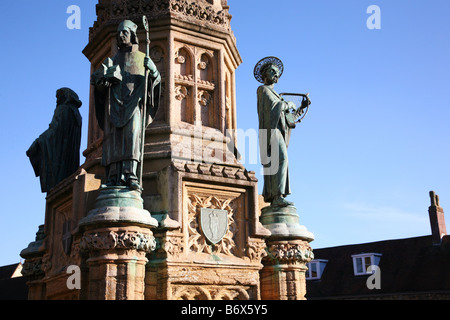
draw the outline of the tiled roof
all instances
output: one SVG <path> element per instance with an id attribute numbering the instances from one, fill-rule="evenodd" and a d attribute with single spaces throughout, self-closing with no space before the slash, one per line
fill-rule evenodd
<path id="1" fill-rule="evenodd" d="M 13 264 L 0 267 L 0 300 L 26 300 L 28 295 L 27 279 L 20 275 L 21 266 L 20 262 L 15 264 Z"/>
<path id="2" fill-rule="evenodd" d="M 444 236 L 441 246 L 433 246 L 431 236 L 381 241 L 377 242 L 333 247 L 314 250 L 315 259 L 326 259 L 328 262 L 320 280 L 307 280 L 307 299 L 345 297 L 402 293 L 429 292 L 436 292 L 447 291 L 450 295 L 450 236 Z M 381 289 L 369 289 L 366 283 L 369 275 L 354 276 L 352 255 L 362 253 L 378 253 L 382 254 L 379 266 L 381 274 Z"/>
<path id="3" fill-rule="evenodd" d="M 0 267 L 0 280 L 12 278 L 14 274 L 18 267 L 19 267 L 20 263 L 15 263 L 17 264 L 13 264 Z"/>

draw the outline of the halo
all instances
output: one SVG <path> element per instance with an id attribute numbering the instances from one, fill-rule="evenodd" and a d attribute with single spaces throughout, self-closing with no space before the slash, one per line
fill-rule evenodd
<path id="1" fill-rule="evenodd" d="M 257 63 L 254 69 L 254 76 L 257 81 L 261 83 L 264 83 L 261 73 L 261 69 L 267 64 L 269 63 L 274 64 L 278 67 L 279 71 L 280 72 L 279 77 L 283 74 L 284 68 L 282 61 L 278 58 L 273 56 L 269 56 L 262 59 Z"/>

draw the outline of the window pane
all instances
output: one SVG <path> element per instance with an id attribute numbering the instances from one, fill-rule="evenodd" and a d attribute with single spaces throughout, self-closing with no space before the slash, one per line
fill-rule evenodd
<path id="1" fill-rule="evenodd" d="M 365 272 L 363 268 L 363 263 L 362 258 L 355 258 L 356 264 L 356 273 L 358 274 L 363 273 Z"/>
<path id="2" fill-rule="evenodd" d="M 371 257 L 369 256 L 364 258 L 365 265 L 364 269 L 367 274 L 367 269 L 371 264 L 372 266 Z"/>
<path id="3" fill-rule="evenodd" d="M 308 268 L 305 273 L 305 275 L 306 279 L 310 278 L 310 269 L 311 263 L 308 263 Z"/>
<path id="4" fill-rule="evenodd" d="M 310 270 L 311 277 L 315 278 L 318 277 L 317 263 L 315 262 L 313 264 L 312 262 L 310 266 L 311 268 L 311 272 Z"/>

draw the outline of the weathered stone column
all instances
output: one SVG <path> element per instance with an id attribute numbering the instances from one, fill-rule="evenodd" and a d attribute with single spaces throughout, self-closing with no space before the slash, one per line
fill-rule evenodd
<path id="1" fill-rule="evenodd" d="M 157 226 L 157 222 L 148 211 L 143 209 L 143 203 L 140 192 L 130 190 L 124 187 L 108 187 L 102 189 L 96 203 L 96 209 L 92 210 L 89 215 L 80 222 L 80 230 L 83 234 L 80 245 L 80 249 L 87 256 L 89 286 L 81 290 L 87 290 L 86 297 L 90 300 L 140 300 L 144 299 L 146 254 L 155 249 L 156 244 L 151 228 Z"/>
<path id="2" fill-rule="evenodd" d="M 299 219 L 295 206 L 282 207 L 274 206 L 269 206 L 262 209 L 261 222 L 272 234 L 266 241 L 268 254 L 263 260 L 264 267 L 261 273 L 261 298 L 264 300 L 305 300 L 306 286 L 305 273 L 307 269 L 306 264 L 313 259 L 313 253 L 309 243 L 314 240 L 314 235 L 299 223 Z"/>
<path id="3" fill-rule="evenodd" d="M 307 269 L 306 264 L 312 259 L 313 255 L 312 250 L 307 241 L 301 240 L 288 240 L 284 241 L 269 241 L 268 246 L 268 256 L 263 260 L 264 266 L 261 275 L 261 296 L 263 300 L 305 300 L 306 288 L 305 272 Z"/>
<path id="4" fill-rule="evenodd" d="M 22 275 L 28 279 L 27 286 L 28 284 L 28 300 L 41 300 L 45 299 L 46 293 L 46 288 L 45 284 L 43 280 L 45 274 L 42 268 L 42 258 L 45 252 L 42 252 L 38 249 L 42 246 L 45 235 L 44 234 L 44 225 L 41 225 L 36 235 L 35 241 L 30 243 L 27 248 L 23 249 L 20 254 L 21 257 L 25 259 L 22 271 Z"/>

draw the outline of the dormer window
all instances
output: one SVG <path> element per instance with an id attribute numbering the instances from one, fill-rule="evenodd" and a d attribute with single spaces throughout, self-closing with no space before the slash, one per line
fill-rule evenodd
<path id="1" fill-rule="evenodd" d="M 372 265 L 378 266 L 381 256 L 381 254 L 377 253 L 361 253 L 363 254 L 352 255 L 353 260 L 354 274 L 355 275 L 364 275 L 371 274 L 374 272 L 368 272 L 368 268 Z"/>
<path id="2" fill-rule="evenodd" d="M 308 269 L 305 274 L 306 280 L 315 280 L 320 279 L 322 275 L 328 260 L 318 259 L 314 259 L 307 264 Z"/>

